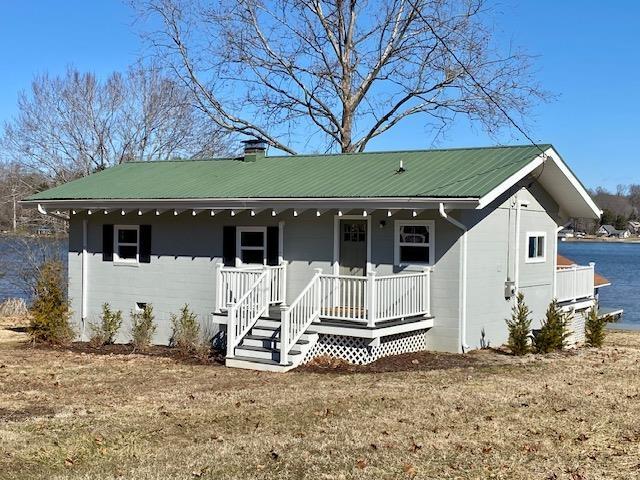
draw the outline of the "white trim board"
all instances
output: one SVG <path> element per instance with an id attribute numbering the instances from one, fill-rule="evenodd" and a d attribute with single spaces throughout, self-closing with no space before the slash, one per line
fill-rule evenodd
<path id="1" fill-rule="evenodd" d="M 574 208 L 563 208 L 570 216 L 590 218 L 600 218 L 601 212 L 580 182 L 559 155 L 553 148 L 548 148 L 544 153 L 538 156 L 531 162 L 479 199 L 476 209 L 484 208 L 530 174 L 538 175 L 537 179 L 561 207 L 571 206 Z M 572 189 L 577 196 L 572 200 L 563 201 L 563 197 L 565 197 L 570 193 L 567 188 Z M 576 199 L 582 202 L 582 206 L 574 204 Z"/>

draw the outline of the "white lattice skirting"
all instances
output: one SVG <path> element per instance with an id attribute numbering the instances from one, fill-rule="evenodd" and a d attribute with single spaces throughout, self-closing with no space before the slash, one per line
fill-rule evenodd
<path id="1" fill-rule="evenodd" d="M 345 360 L 353 364 L 364 365 L 383 357 L 400 354 L 426 350 L 426 329 L 413 332 L 404 333 L 381 338 L 380 346 L 369 346 L 370 340 L 359 338 L 335 335 L 321 334 L 316 344 L 307 354 L 303 362 L 306 363 L 319 356 L 328 356 Z"/>
<path id="2" fill-rule="evenodd" d="M 568 326 L 568 330 L 571 332 L 566 342 L 570 345 L 582 344 L 585 340 L 585 328 L 586 318 L 588 314 L 588 310 L 583 310 L 581 311 L 575 311 L 572 316 L 572 318 Z"/>

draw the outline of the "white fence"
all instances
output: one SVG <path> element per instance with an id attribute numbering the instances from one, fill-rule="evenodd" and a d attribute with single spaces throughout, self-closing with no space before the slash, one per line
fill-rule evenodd
<path id="1" fill-rule="evenodd" d="M 575 301 L 582 298 L 592 298 L 594 295 L 594 268 L 595 264 L 592 263 L 587 266 L 579 266 L 575 265 L 568 267 L 559 267 L 556 273 L 556 297 L 559 302 Z"/>

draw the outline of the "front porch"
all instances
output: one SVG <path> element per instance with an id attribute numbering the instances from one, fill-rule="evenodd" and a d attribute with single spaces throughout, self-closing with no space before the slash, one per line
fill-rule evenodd
<path id="1" fill-rule="evenodd" d="M 325 274 L 317 268 L 311 280 L 288 306 L 284 301 L 287 297 L 287 262 L 275 266 L 218 267 L 217 280 L 217 309 L 213 316 L 215 322 L 227 325 L 227 364 L 240 367 L 285 370 L 299 365 L 321 336 L 336 338 L 349 338 L 366 348 L 379 348 L 381 339 L 405 335 L 426 330 L 434 326 L 431 312 L 431 268 L 426 268 L 421 271 L 378 276 L 374 271 L 365 276 Z"/>

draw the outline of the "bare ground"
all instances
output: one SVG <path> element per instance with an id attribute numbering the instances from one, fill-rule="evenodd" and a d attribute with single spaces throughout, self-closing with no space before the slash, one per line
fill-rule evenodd
<path id="1" fill-rule="evenodd" d="M 561 479 L 640 478 L 640 332 L 612 332 L 603 349 L 585 349 L 542 357 L 533 355 L 518 359 L 487 350 L 463 356 L 420 353 L 361 369 L 317 365 L 281 375 L 228 369 L 216 363 L 199 364 L 161 355 L 103 354 L 27 347 L 17 331 L 0 331 L 0 429 L 0 479 L 107 479 L 356 478 Z"/>

